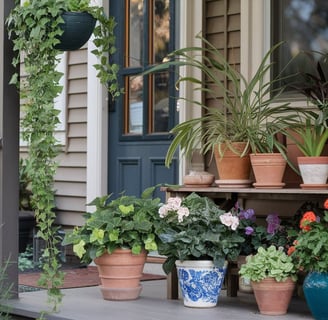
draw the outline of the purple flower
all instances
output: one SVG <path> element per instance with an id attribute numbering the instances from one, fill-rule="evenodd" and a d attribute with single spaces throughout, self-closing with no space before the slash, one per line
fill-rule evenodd
<path id="1" fill-rule="evenodd" d="M 255 215 L 255 211 L 252 209 L 248 209 L 246 210 L 241 210 L 239 214 L 239 218 L 242 219 L 248 219 L 254 222 L 256 219 Z"/>
<path id="2" fill-rule="evenodd" d="M 252 227 L 248 226 L 245 228 L 245 233 L 246 235 L 250 235 L 253 234 L 254 230 Z"/>
<path id="3" fill-rule="evenodd" d="M 268 223 L 267 227 L 267 231 L 269 234 L 273 234 L 279 229 L 281 220 L 280 219 L 277 214 L 269 214 L 267 218 L 266 219 L 267 223 Z"/>

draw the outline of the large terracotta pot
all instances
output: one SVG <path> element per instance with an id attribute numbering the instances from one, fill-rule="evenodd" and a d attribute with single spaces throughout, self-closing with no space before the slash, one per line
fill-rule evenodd
<path id="1" fill-rule="evenodd" d="M 300 186 L 303 188 L 315 189 L 322 188 L 327 188 L 328 168 L 328 156 L 322 156 L 318 157 L 298 157 L 297 160 L 301 175 L 303 182 Z"/>
<path id="2" fill-rule="evenodd" d="M 106 253 L 94 260 L 94 261 L 97 266 L 101 283 L 100 287 L 104 300 L 133 300 L 138 298 L 142 289 L 140 282 L 146 258 L 147 253 L 144 251 L 138 255 L 132 254 L 131 250 L 125 249 L 117 249 L 111 254 Z"/>
<path id="3" fill-rule="evenodd" d="M 282 182 L 287 162 L 285 158 L 279 153 L 259 153 L 257 154 L 250 154 L 250 158 L 253 171 L 256 182 L 252 184 L 256 188 L 282 188 L 286 184 Z"/>
<path id="4" fill-rule="evenodd" d="M 189 260 L 183 261 L 177 260 L 176 263 L 178 278 L 184 301 L 184 307 L 205 308 L 214 307 L 217 305 L 218 299 L 225 276 L 228 264 L 227 261 L 222 268 L 215 267 L 212 260 Z"/>
<path id="5" fill-rule="evenodd" d="M 295 286 L 295 282 L 289 278 L 283 282 L 278 282 L 273 278 L 267 278 L 257 282 L 253 281 L 251 282 L 253 290 L 256 300 L 258 306 L 261 314 L 268 315 L 281 315 L 286 314 Z"/>
<path id="6" fill-rule="evenodd" d="M 249 186 L 251 181 L 249 180 L 250 178 L 251 166 L 249 152 L 247 152 L 244 156 L 240 156 L 244 151 L 247 143 L 241 142 L 237 142 L 233 143 L 233 147 L 236 152 L 232 151 L 224 145 L 221 145 L 221 150 L 224 150 L 224 154 L 222 156 L 219 152 L 218 147 L 214 148 L 214 154 L 218 173 L 219 177 L 219 180 L 215 181 L 218 186 L 237 186 L 235 187 Z"/>

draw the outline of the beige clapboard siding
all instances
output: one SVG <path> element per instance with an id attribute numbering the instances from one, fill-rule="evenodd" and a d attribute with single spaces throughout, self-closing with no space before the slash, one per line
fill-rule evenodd
<path id="1" fill-rule="evenodd" d="M 204 9 L 205 19 L 205 25 L 204 27 L 206 38 L 218 48 L 228 61 L 238 70 L 240 69 L 240 0 L 206 0 Z M 209 96 L 205 96 L 205 104 L 209 107 L 221 107 L 223 106 L 218 104 L 218 100 L 214 99 Z M 215 163 L 208 158 L 205 162 L 211 164 L 206 170 L 216 173 Z M 221 77 L 220 79 L 225 82 L 225 86 L 230 86 L 230 83 Z M 218 92 L 218 98 L 220 98 L 220 93 Z"/>
<path id="2" fill-rule="evenodd" d="M 58 168 L 55 176 L 55 180 L 58 182 L 62 182 L 66 181 L 71 182 L 85 182 L 86 180 L 86 168 L 72 167 L 62 167 L 62 166 Z"/>
<path id="3" fill-rule="evenodd" d="M 56 192 L 57 222 L 63 225 L 67 226 L 79 224 L 83 220 L 82 215 L 85 211 L 86 201 L 86 176 L 87 154 L 87 50 L 84 48 L 80 50 L 69 52 L 67 58 L 68 63 L 67 68 L 67 107 L 66 142 L 65 151 L 58 157 L 60 166 L 57 171 L 55 184 Z"/>

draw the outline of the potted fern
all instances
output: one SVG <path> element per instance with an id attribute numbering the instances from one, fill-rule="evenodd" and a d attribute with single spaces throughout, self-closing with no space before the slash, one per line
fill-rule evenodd
<path id="1" fill-rule="evenodd" d="M 286 313 L 290 302 L 295 285 L 297 269 L 294 265 L 291 257 L 289 256 L 281 249 L 272 245 L 267 248 L 260 247 L 255 255 L 246 256 L 246 263 L 241 266 L 239 274 L 245 278 L 250 279 L 257 303 L 261 314 L 270 315 L 282 315 Z"/>

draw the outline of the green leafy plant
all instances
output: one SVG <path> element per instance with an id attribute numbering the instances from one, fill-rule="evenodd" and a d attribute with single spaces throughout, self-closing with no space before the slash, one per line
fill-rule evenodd
<path id="1" fill-rule="evenodd" d="M 76 11 L 80 10 L 89 12 L 98 22 L 94 30 L 94 42 L 96 49 L 92 51 L 99 59 L 99 63 L 95 65 L 101 83 L 107 86 L 109 92 L 115 99 L 121 92 L 118 86 L 117 77 L 118 66 L 110 63 L 111 56 L 115 51 L 115 39 L 113 31 L 115 26 L 114 18 L 106 16 L 102 7 L 92 6 L 85 0 L 34 0 L 26 1 L 21 5 L 19 0 L 16 0 L 16 6 L 10 13 L 6 21 L 9 37 L 14 41 L 14 50 L 17 54 L 13 59 L 13 65 L 18 68 L 23 60 L 26 76 L 22 82 L 17 73 L 12 76 L 11 83 L 18 87 L 23 104 L 24 117 L 21 123 L 23 139 L 28 143 L 28 156 L 32 195 L 31 200 L 38 227 L 38 236 L 45 241 L 46 247 L 43 253 L 43 271 L 39 281 L 40 285 L 48 289 L 49 302 L 53 305 L 52 311 L 56 311 L 62 298 L 62 294 L 59 288 L 63 280 L 63 274 L 60 269 L 59 252 L 57 244 L 61 242 L 55 222 L 56 216 L 55 203 L 54 177 L 57 167 L 56 158 L 60 151 L 60 147 L 54 135 L 56 127 L 59 122 L 59 111 L 54 108 L 54 100 L 62 90 L 59 81 L 63 75 L 56 70 L 60 60 L 59 52 L 56 47 L 63 32 L 61 26 L 64 22 L 61 14 L 71 9 Z"/>
<path id="2" fill-rule="evenodd" d="M 214 147 L 223 143 L 236 153 L 231 142 L 247 142 L 246 146 L 241 155 L 245 154 L 250 149 L 254 152 L 272 152 L 275 148 L 284 153 L 284 147 L 276 138 L 276 133 L 280 132 L 284 127 L 290 127 L 296 123 L 298 112 L 304 112 L 299 108 L 289 108 L 289 103 L 279 102 L 279 98 L 283 88 L 273 89 L 273 84 L 280 79 L 268 80 L 273 63 L 270 60 L 271 55 L 282 43 L 276 44 L 267 52 L 254 75 L 249 81 L 235 67 L 230 64 L 216 47 L 198 34 L 197 38 L 201 39 L 204 47 L 188 47 L 176 50 L 169 55 L 167 61 L 150 69 L 146 72 L 153 72 L 162 70 L 172 66 L 177 67 L 187 67 L 201 71 L 202 79 L 187 75 L 179 77 L 177 81 L 177 88 L 183 82 L 192 83 L 196 89 L 212 100 L 212 108 L 199 101 L 189 100 L 183 97 L 178 97 L 198 106 L 204 111 L 201 117 L 188 120 L 177 125 L 172 130 L 175 136 L 168 150 L 166 158 L 166 165 L 169 166 L 177 148 L 180 146 L 183 153 L 190 157 L 195 148 L 201 146 L 201 153 L 212 152 Z M 222 156 L 224 150 L 219 149 Z"/>
<path id="3" fill-rule="evenodd" d="M 8 268 L 10 264 L 10 260 L 5 260 L 7 261 L 2 261 L 0 267 L 0 301 L 5 301 L 11 298 L 11 296 L 12 288 L 13 284 L 9 283 L 8 274 Z M 13 318 L 10 314 L 12 307 L 7 305 L 6 303 L 1 303 L 0 306 L 0 316 L 1 320 L 9 320 Z"/>
<path id="4" fill-rule="evenodd" d="M 159 206 L 160 198 L 151 199 L 155 187 L 150 187 L 143 192 L 141 197 L 122 195 L 116 199 L 110 200 L 111 195 L 96 198 L 89 205 L 96 205 L 96 211 L 85 214 L 85 223 L 82 227 L 77 227 L 71 232 L 66 234 L 62 245 L 73 244 L 73 252 L 80 258 L 82 262 L 90 263 L 95 258 L 100 256 L 105 252 L 111 253 L 117 248 L 126 248 L 131 249 L 133 254 L 139 254 L 143 248 L 148 251 L 153 251 L 157 250 L 157 236 L 156 238 L 154 223 L 157 218 L 157 213 Z"/>
<path id="5" fill-rule="evenodd" d="M 318 119 L 318 123 L 327 126 L 328 114 L 328 79 L 327 75 L 328 69 L 328 57 L 326 53 L 314 51 L 315 52 L 301 52 L 298 56 L 306 59 L 303 64 L 308 68 L 313 69 L 305 73 L 301 71 L 298 74 L 298 81 L 292 84 L 291 87 L 301 93 L 308 98 L 310 102 L 317 106 L 319 112 L 317 115 Z"/>
<path id="6" fill-rule="evenodd" d="M 156 221 L 156 232 L 160 240 L 158 247 L 158 252 L 163 255 L 168 256 L 163 265 L 163 269 L 167 274 L 171 271 L 176 260 L 213 260 L 215 266 L 223 266 L 227 259 L 235 260 L 240 252 L 240 246 L 244 240 L 237 232 L 239 221 L 238 217 L 222 210 L 208 197 L 202 197 L 193 193 L 182 199 L 178 197 L 169 198 L 166 204 L 162 205 L 159 211 L 159 215 L 160 219 Z"/>
<path id="7" fill-rule="evenodd" d="M 295 245 L 291 248 L 289 252 L 299 270 L 305 272 L 327 272 L 328 264 L 328 200 L 326 200 L 324 204 L 324 213 L 321 219 L 311 210 L 304 213 L 300 222 L 300 231 L 297 238 L 294 243 Z"/>
<path id="8" fill-rule="evenodd" d="M 290 130 L 285 130 L 284 133 L 292 141 L 296 144 L 297 148 L 301 151 L 304 156 L 312 157 L 313 156 L 317 157 L 321 155 L 325 146 L 326 142 L 328 138 L 328 128 L 322 124 L 318 123 L 316 118 L 313 122 L 309 117 L 305 122 L 306 123 L 301 123 L 297 126 Z"/>
<path id="9" fill-rule="evenodd" d="M 27 159 L 20 159 L 19 166 L 19 208 L 20 210 L 24 210 L 31 211 L 32 209 L 31 199 L 32 197 L 31 184 L 31 180 L 29 172 L 30 171 L 30 167 L 29 163 Z"/>
<path id="10" fill-rule="evenodd" d="M 297 271 L 293 263 L 292 258 L 287 255 L 281 248 L 276 248 L 273 244 L 271 246 L 267 248 L 259 247 L 257 253 L 254 255 L 250 255 L 246 257 L 246 263 L 241 266 L 239 273 L 242 276 L 253 281 L 260 281 L 268 277 L 272 277 L 279 282 L 284 281 L 290 277 L 296 282 L 297 277 L 296 273 Z"/>

